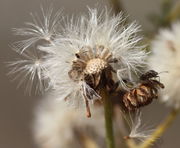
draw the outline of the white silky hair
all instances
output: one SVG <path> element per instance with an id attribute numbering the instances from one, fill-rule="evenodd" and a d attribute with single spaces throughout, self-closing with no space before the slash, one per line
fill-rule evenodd
<path id="1" fill-rule="evenodd" d="M 154 130 L 153 126 L 146 125 L 148 124 L 146 122 L 145 124 L 142 118 L 142 111 L 138 110 L 134 111 L 136 112 L 129 112 L 125 115 L 124 116 L 122 112 L 122 114 L 126 122 L 129 127 L 130 131 L 128 137 L 139 141 L 139 142 L 143 142 L 144 141 L 150 137 L 154 131 Z"/>
<path id="2" fill-rule="evenodd" d="M 141 39 L 142 38 L 137 36 L 137 32 L 139 32 L 140 28 L 135 22 L 129 25 L 124 25 L 125 18 L 124 20 L 121 12 L 118 16 L 110 16 L 106 9 L 99 14 L 96 9 L 89 9 L 89 16 L 81 16 L 79 19 L 73 18 L 69 21 L 65 22 L 62 38 L 57 38 L 56 43 L 61 43 L 59 49 L 61 48 L 61 55 L 66 55 L 70 54 L 66 61 L 70 62 L 75 58 L 74 55 L 76 53 L 85 46 L 90 46 L 94 50 L 94 46 L 98 45 L 102 45 L 110 50 L 112 54 L 113 58 L 118 59 L 118 62 L 112 64 L 113 68 L 117 71 L 117 77 L 122 83 L 122 75 L 128 76 L 128 79 L 133 80 L 132 73 L 138 75 L 146 64 L 146 60 L 147 54 L 143 49 L 142 51 L 143 46 L 138 46 L 138 44 Z M 50 48 L 46 49 L 42 50 L 51 53 Z M 96 53 L 96 51 L 93 52 Z"/>
<path id="3" fill-rule="evenodd" d="M 42 93 L 49 87 L 48 80 L 43 76 L 43 72 L 47 72 L 44 63 L 43 59 L 41 59 L 41 55 L 35 51 L 26 51 L 26 52 L 21 53 L 19 58 L 13 61 L 9 62 L 7 62 L 7 66 L 9 70 L 8 74 L 11 78 L 12 76 L 12 81 L 18 81 L 17 89 L 18 88 L 22 86 L 25 92 L 25 93 L 29 93 L 29 96 L 32 92 L 33 91 L 35 93 Z M 36 80 L 36 84 L 35 82 Z"/>
<path id="4" fill-rule="evenodd" d="M 135 21 L 129 25 L 125 25 L 124 21 L 126 20 L 121 13 L 116 16 L 115 15 L 111 16 L 106 7 L 106 9 L 99 14 L 96 9 L 89 9 L 89 15 L 85 17 L 84 15 L 77 20 L 72 19 L 69 24 L 69 22 L 64 26 L 69 26 L 64 29 L 65 35 L 64 39 L 61 40 L 70 41 L 67 49 L 78 49 L 84 46 L 88 46 L 93 47 L 97 45 L 102 45 L 110 50 L 114 58 L 118 59 L 118 63 L 112 64 L 116 70 L 126 69 L 123 71 L 124 74 L 125 72 L 132 81 L 132 73 L 136 74 L 140 72 L 142 68 L 146 65 L 146 60 L 147 54 L 143 49 L 142 51 L 143 46 L 137 45 L 142 38 L 137 35 L 140 30 L 140 25 L 139 27 Z"/>
<path id="5" fill-rule="evenodd" d="M 171 28 L 160 29 L 159 33 L 156 36 L 152 43 L 151 47 L 152 51 L 152 55 L 149 59 L 149 64 L 151 68 L 159 72 L 168 71 L 168 73 L 162 73 L 161 76 L 161 82 L 165 85 L 165 89 L 161 91 L 161 95 L 160 100 L 166 104 L 167 105 L 175 108 L 179 108 L 180 106 L 180 100 L 178 96 L 180 95 L 179 91 L 180 87 L 180 37 L 180 22 L 176 22 L 172 24 Z"/>
<path id="6" fill-rule="evenodd" d="M 17 47 L 18 51 L 22 53 L 25 50 L 31 46 L 32 46 L 37 42 L 41 40 L 43 40 L 53 44 L 53 41 L 57 34 L 60 26 L 60 22 L 62 18 L 62 14 L 61 11 L 53 12 L 53 5 L 51 5 L 46 9 L 44 9 L 42 5 L 40 8 L 41 12 L 41 15 L 40 15 L 36 13 L 31 13 L 32 18 L 32 22 L 27 22 L 25 23 L 25 27 L 19 28 L 13 28 L 13 30 L 14 34 L 20 36 L 24 38 L 22 39 L 24 40 L 15 42 L 14 45 L 15 46 Z"/>
<path id="7" fill-rule="evenodd" d="M 133 118 L 130 114 L 131 126 L 131 130 L 129 136 L 130 138 L 134 138 L 140 141 L 143 141 L 147 139 L 151 136 L 154 131 L 154 129 L 150 126 L 146 125 L 142 120 L 142 113 L 139 109 L 135 114 Z"/>
<path id="8" fill-rule="evenodd" d="M 94 47 L 97 45 L 102 45 L 108 49 L 112 54 L 113 58 L 117 59 L 118 63 L 112 63 L 111 65 L 116 72 L 117 78 L 120 78 L 119 81 L 123 82 L 122 76 L 126 75 L 129 80 L 133 80 L 133 74 L 138 75 L 146 64 L 145 58 L 146 60 L 147 53 L 143 50 L 144 46 L 138 46 L 139 42 L 142 38 L 136 34 L 140 31 L 140 27 L 134 22 L 128 25 L 125 25 L 126 18 L 124 18 L 122 13 L 116 15 L 111 15 L 108 9 L 106 8 L 99 13 L 98 13 L 97 9 L 92 9 L 88 8 L 88 15 L 82 15 L 77 18 L 65 19 L 64 18 L 59 11 L 53 15 L 53 11 L 51 7 L 46 13 L 42 8 L 42 20 L 38 17 L 33 16 L 33 23 L 27 23 L 28 27 L 17 29 L 15 29 L 16 34 L 21 36 L 29 38 L 18 42 L 14 44 L 19 54 L 23 54 L 27 51 L 33 49 L 43 53 L 42 59 L 43 63 L 43 68 L 39 68 L 40 72 L 43 76 L 38 78 L 40 79 L 45 78 L 48 82 L 48 88 L 52 88 L 54 92 L 59 92 L 57 97 L 61 100 L 68 98 L 68 100 L 76 100 L 83 99 L 82 94 L 84 81 L 75 82 L 69 78 L 68 73 L 72 67 L 72 61 L 76 58 L 75 55 L 78 51 L 83 49 L 83 47 L 88 46 L 93 49 L 94 54 L 97 52 Z M 26 67 L 25 72 L 33 74 L 35 73 L 35 69 L 32 69 L 33 65 Z M 17 72 L 21 70 L 21 65 L 19 64 L 20 68 L 16 67 Z M 33 80 L 33 75 L 30 75 L 32 82 Z"/>

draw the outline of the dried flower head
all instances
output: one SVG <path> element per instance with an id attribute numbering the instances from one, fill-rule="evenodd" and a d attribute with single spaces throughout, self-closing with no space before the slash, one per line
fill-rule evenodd
<path id="1" fill-rule="evenodd" d="M 87 112 L 87 116 L 91 116 L 89 105 L 89 101 L 94 102 L 101 99 L 100 91 L 103 88 L 111 92 L 118 87 L 117 83 L 126 90 L 124 79 L 127 79 L 133 82 L 134 76 L 137 76 L 145 65 L 146 52 L 138 44 L 141 38 L 136 35 L 139 30 L 139 26 L 135 22 L 128 25 L 124 25 L 124 20 L 122 14 L 114 15 L 111 16 L 107 9 L 104 10 L 99 14 L 96 9 L 88 9 L 89 15 L 69 20 L 64 22 L 64 27 L 60 27 L 56 33 L 55 29 L 58 28 L 59 12 L 51 22 L 51 15 L 44 16 L 45 26 L 39 26 L 36 22 L 30 25 L 36 28 L 34 29 L 29 28 L 23 29 L 16 29 L 19 35 L 33 35 L 29 38 L 34 42 L 27 40 L 23 41 L 18 44 L 17 48 L 19 47 L 22 53 L 26 49 L 35 45 L 37 51 L 45 53 L 42 59 L 44 68 L 44 65 L 46 70 L 42 71 L 43 78 L 47 79 L 50 87 L 58 94 L 57 98 L 61 100 L 69 100 L 70 103 L 74 102 L 75 103 L 81 100 L 85 100 Z M 41 27 L 46 29 L 44 36 L 44 32 L 35 38 L 41 29 Z M 41 36 L 42 35 L 44 40 L 49 42 L 40 42 L 37 47 L 37 40 L 42 39 Z M 47 38 L 47 33 L 48 35 L 48 41 Z M 33 34 L 30 32 L 33 31 Z"/>
<path id="2" fill-rule="evenodd" d="M 153 70 L 150 70 L 140 76 L 140 80 L 139 84 L 136 84 L 138 85 L 130 90 L 131 91 L 126 92 L 124 96 L 123 97 L 123 101 L 126 107 L 130 110 L 134 110 L 146 105 L 150 104 L 153 100 L 158 98 L 158 91 L 161 87 L 162 90 L 164 87 L 164 85 L 155 78 L 159 77 L 157 72 Z"/>
<path id="3" fill-rule="evenodd" d="M 180 72 L 179 68 L 180 66 L 180 23 L 179 22 L 172 24 L 172 29 L 161 29 L 159 33 L 156 37 L 152 43 L 152 56 L 151 56 L 149 61 L 151 68 L 152 68 L 160 72 L 164 71 L 168 71 L 168 73 L 166 74 L 162 74 L 161 77 L 161 81 L 165 84 L 166 88 L 162 91 L 162 95 L 161 100 L 167 104 L 176 108 L 180 107 L 179 91 L 180 85 L 180 78 L 179 80 Z"/>

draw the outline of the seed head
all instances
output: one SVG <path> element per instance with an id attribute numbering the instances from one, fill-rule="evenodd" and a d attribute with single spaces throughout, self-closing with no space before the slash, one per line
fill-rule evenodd
<path id="1" fill-rule="evenodd" d="M 103 60 L 99 58 L 94 58 L 96 59 L 92 59 L 88 61 L 85 69 L 85 74 L 90 74 L 88 75 L 100 73 L 101 71 L 107 67 L 107 62 L 106 62 Z"/>
<path id="2" fill-rule="evenodd" d="M 118 87 L 124 88 L 123 80 L 126 79 L 133 81 L 138 75 L 146 64 L 145 59 L 147 55 L 145 51 L 138 44 L 141 39 L 142 38 L 137 36 L 140 27 L 134 22 L 128 25 L 124 25 L 124 19 L 121 13 L 117 15 L 111 15 L 107 9 L 105 9 L 98 14 L 97 9 L 92 9 L 88 8 L 89 14 L 88 16 L 81 15 L 80 17 L 62 22 L 65 24 L 59 25 L 61 18 L 60 14 L 55 12 L 55 17 L 52 16 L 52 10 L 48 13 L 43 13 L 43 24 L 36 21 L 29 26 L 35 27 L 33 28 L 18 29 L 19 35 L 30 37 L 29 39 L 19 42 L 21 44 L 16 44 L 21 53 L 35 47 L 35 50 L 42 53 L 43 57 L 39 60 L 43 61 L 43 70 L 41 73 L 44 79 L 48 80 L 48 88 L 50 88 L 57 94 L 57 98 L 61 100 L 65 100 L 72 103 L 76 101 L 79 102 L 73 104 L 82 104 L 81 100 L 85 101 L 85 105 L 89 116 L 90 114 L 89 103 L 101 100 L 100 92 L 103 87 L 108 91 L 113 92 Z M 27 72 L 31 70 L 28 68 Z M 38 65 L 38 61 L 37 63 L 34 65 Z"/>
<path id="3" fill-rule="evenodd" d="M 171 29 L 162 29 L 160 30 L 158 35 L 157 35 L 152 43 L 152 55 L 149 60 L 149 64 L 152 69 L 154 69 L 159 72 L 168 71 L 168 73 L 161 74 L 161 79 L 162 83 L 164 83 L 166 87 L 165 87 L 164 91 L 161 92 L 161 101 L 166 103 L 166 104 L 175 108 L 179 108 L 180 106 L 180 100 L 178 96 L 180 95 L 179 91 L 180 87 L 180 77 L 179 79 L 180 73 L 180 27 L 180 23 L 179 22 L 172 24 L 172 25 Z"/>

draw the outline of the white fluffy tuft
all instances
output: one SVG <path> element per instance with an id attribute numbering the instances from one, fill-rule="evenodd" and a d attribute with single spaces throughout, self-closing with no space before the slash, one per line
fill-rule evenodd
<path id="1" fill-rule="evenodd" d="M 144 67 L 146 63 L 145 60 L 147 53 L 138 44 L 141 39 L 137 34 L 141 28 L 134 22 L 129 25 L 124 25 L 124 19 L 121 13 L 116 16 L 115 15 L 111 16 L 107 9 L 104 10 L 99 13 L 98 14 L 97 9 L 89 9 L 89 15 L 83 15 L 78 18 L 73 18 L 64 23 L 64 27 L 60 27 L 59 22 L 61 17 L 59 12 L 55 14 L 55 16 L 52 15 L 52 10 L 53 9 L 49 8 L 46 14 L 42 8 L 43 20 L 41 21 L 38 17 L 33 19 L 34 23 L 29 23 L 27 28 L 16 29 L 17 35 L 27 36 L 29 38 L 19 42 L 16 47 L 18 51 L 22 53 L 30 48 L 35 48 L 38 52 L 42 52 L 44 54 L 43 59 L 43 66 L 46 70 L 42 71 L 43 77 L 49 80 L 49 86 L 58 94 L 57 98 L 62 99 L 79 101 L 82 100 L 82 92 L 85 87 L 84 82 L 73 82 L 69 77 L 68 73 L 72 67 L 72 61 L 76 58 L 75 54 L 84 47 L 89 47 L 93 49 L 94 55 L 97 51 L 93 48 L 98 45 L 101 45 L 108 49 L 112 55 L 113 58 L 117 60 L 117 62 L 111 65 L 116 72 L 116 77 L 122 83 L 125 75 L 125 79 L 133 80 L 133 74 L 138 75 L 141 71 L 142 67 Z M 90 93 L 94 91 L 86 86 L 86 90 L 88 88 L 90 94 L 93 94 L 92 98 L 100 98 L 96 93 Z M 41 42 L 42 39 L 47 42 Z M 29 69 L 27 73 L 31 70 Z"/>
<path id="2" fill-rule="evenodd" d="M 155 70 L 159 72 L 168 71 L 168 73 L 161 74 L 161 80 L 163 84 L 164 82 L 165 88 L 163 92 L 162 90 L 162 96 L 160 99 L 168 105 L 173 107 L 178 108 L 180 107 L 180 98 L 177 96 L 180 96 L 180 90 L 179 92 L 180 86 L 180 22 L 177 22 L 173 24 L 171 29 L 162 29 L 156 37 L 152 43 L 152 55 L 149 60 L 150 67 Z"/>
<path id="3" fill-rule="evenodd" d="M 58 11 L 55 13 L 54 14 L 53 9 L 52 4 L 48 9 L 44 10 L 42 6 L 41 9 L 41 15 L 39 15 L 31 13 L 32 18 L 32 22 L 27 22 L 25 23 L 25 27 L 21 28 L 14 28 L 13 30 L 15 34 L 23 37 L 23 40 L 21 41 L 15 42 L 14 44 L 21 53 L 28 48 L 32 46 L 39 41 L 45 41 L 45 42 L 53 44 L 53 41 L 57 34 L 58 34 L 60 23 L 61 17 L 62 19 L 61 12 L 62 11 Z"/>
<path id="4" fill-rule="evenodd" d="M 64 26 L 69 26 L 64 29 L 65 35 L 61 42 L 63 43 L 68 40 L 69 41 L 64 44 L 67 49 L 74 50 L 76 51 L 84 46 L 88 46 L 93 47 L 97 45 L 102 45 L 107 48 L 112 52 L 114 58 L 116 58 L 119 62 L 113 65 L 118 72 L 117 74 L 120 78 L 122 73 L 128 77 L 128 79 L 132 80 L 132 73 L 139 74 L 141 68 L 145 66 L 146 62 L 145 61 L 147 54 L 144 50 L 142 50 L 143 46 L 138 46 L 139 41 L 143 38 L 137 36 L 137 34 L 140 30 L 140 25 L 139 27 L 135 21 L 129 25 L 124 25 L 124 19 L 121 13 L 116 16 L 115 15 L 111 16 L 107 9 L 106 9 L 99 14 L 96 9 L 89 9 L 89 15 L 80 17 L 77 21 L 72 19 L 71 23 L 68 23 Z"/>
<path id="5" fill-rule="evenodd" d="M 23 85 L 25 89 L 25 92 L 29 93 L 29 94 L 33 92 L 38 93 L 38 92 L 42 93 L 46 89 L 49 87 L 48 84 L 48 79 L 46 79 L 42 74 L 47 72 L 45 67 L 43 59 L 42 59 L 40 54 L 39 54 L 35 51 L 27 51 L 20 54 L 20 57 L 22 58 L 17 59 L 14 61 L 8 62 L 8 64 L 7 65 L 10 70 L 8 74 L 8 75 L 13 76 L 12 78 L 13 82 L 14 80 L 18 81 L 18 86 L 16 87 L 21 87 L 19 86 Z"/>
<path id="6" fill-rule="evenodd" d="M 154 130 L 155 129 L 153 129 L 142 123 L 142 114 L 138 109 L 132 116 L 132 113 L 129 113 L 130 122 L 129 123 L 130 127 L 130 131 L 129 138 L 137 139 L 138 140 L 142 142 L 148 138 L 150 137 Z"/>

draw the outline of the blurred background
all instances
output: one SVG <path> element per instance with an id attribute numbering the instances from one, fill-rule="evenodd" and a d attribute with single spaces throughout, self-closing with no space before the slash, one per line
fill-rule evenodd
<path id="1" fill-rule="evenodd" d="M 9 46 L 12 42 L 17 41 L 17 37 L 12 35 L 11 28 L 21 27 L 25 21 L 31 20 L 29 13 L 32 12 L 38 12 L 40 5 L 45 2 L 43 0 L 0 0 L 0 148 L 37 148 L 34 142 L 32 134 L 32 126 L 34 115 L 34 109 L 38 102 L 42 98 L 39 96 L 31 96 L 25 95 L 23 89 L 16 89 L 17 83 L 11 82 L 8 76 L 6 75 L 8 71 L 5 64 L 6 61 L 11 61 L 16 56 Z M 141 25 L 143 30 L 151 32 L 154 29 L 152 24 L 147 18 L 148 15 L 152 13 L 160 13 L 160 5 L 163 0 L 122 0 L 123 7 L 127 12 L 131 20 L 135 20 Z M 94 7 L 97 4 L 101 6 L 106 6 L 110 7 L 108 0 L 55 0 L 53 1 L 55 9 L 59 9 L 63 8 L 64 12 L 70 15 L 75 14 L 80 14 L 86 11 L 86 6 Z M 179 141 L 180 131 L 179 127 L 180 123 L 180 118 L 179 116 L 172 126 L 166 133 L 155 147 L 168 148 L 180 148 L 180 139 Z M 153 104 L 145 108 L 146 114 L 145 120 L 149 121 L 149 118 L 154 120 L 153 123 L 159 123 L 165 116 L 168 112 L 164 105 L 160 104 L 155 101 Z M 53 2 L 49 0 L 50 3 Z M 46 2 L 48 5 L 48 0 Z"/>

